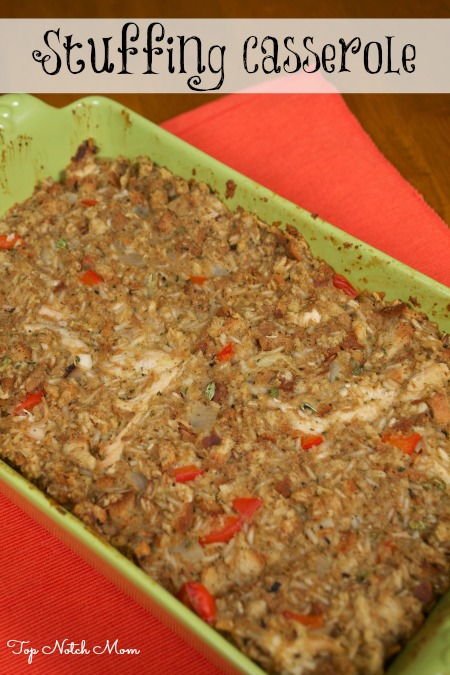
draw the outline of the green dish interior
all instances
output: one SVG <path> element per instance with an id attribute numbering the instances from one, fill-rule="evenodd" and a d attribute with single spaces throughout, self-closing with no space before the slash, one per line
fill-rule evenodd
<path id="1" fill-rule="evenodd" d="M 246 178 L 115 102 L 104 97 L 86 97 L 63 109 L 56 109 L 29 95 L 8 95 L 0 97 L 0 215 L 13 204 L 28 197 L 37 181 L 50 176 L 58 178 L 79 144 L 91 136 L 104 157 L 122 154 L 127 156 L 148 155 L 181 176 L 205 181 L 224 199 L 228 179 L 237 184 L 234 197 L 226 201 L 231 207 L 239 205 L 256 213 L 263 221 L 289 223 L 300 229 L 314 252 L 351 280 L 356 287 L 384 291 L 388 299 L 415 297 L 422 309 L 444 331 L 450 332 L 450 293 L 449 289 L 365 244 Z M 8 495 L 30 510 L 51 529 L 128 591 L 229 672 L 262 674 L 261 670 L 217 633 L 190 612 L 128 560 L 88 531 L 77 519 L 57 508 L 41 493 L 5 464 L 0 461 L 0 479 Z M 450 675 L 450 593 L 438 605 L 423 628 L 391 666 L 389 675 Z"/>

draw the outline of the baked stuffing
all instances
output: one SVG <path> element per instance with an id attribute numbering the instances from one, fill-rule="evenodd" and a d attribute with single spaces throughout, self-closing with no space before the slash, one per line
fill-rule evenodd
<path id="1" fill-rule="evenodd" d="M 204 183 L 183 180 L 145 157 L 100 159 L 91 140 L 79 147 L 60 182 L 44 180 L 27 201 L 12 208 L 0 221 L 0 436 L 2 457 L 125 554 L 271 674 L 379 674 L 417 628 L 436 599 L 449 588 L 450 554 L 449 343 L 426 317 L 401 301 L 385 302 L 382 293 L 360 292 L 311 252 L 300 233 L 292 227 L 269 226 L 243 210 L 230 211 Z"/>

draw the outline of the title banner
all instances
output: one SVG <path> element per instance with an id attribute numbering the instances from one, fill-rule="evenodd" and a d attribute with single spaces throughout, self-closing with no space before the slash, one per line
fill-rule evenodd
<path id="1" fill-rule="evenodd" d="M 228 93 L 240 91 L 260 92 L 301 93 L 338 91 L 344 93 L 450 93 L 450 19 L 149 19 L 0 19 L 0 91 L 10 93 L 190 93 L 195 92 Z"/>

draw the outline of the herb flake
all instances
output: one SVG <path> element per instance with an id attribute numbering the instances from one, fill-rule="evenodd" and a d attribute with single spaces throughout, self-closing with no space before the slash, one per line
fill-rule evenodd
<path id="1" fill-rule="evenodd" d="M 215 382 L 212 382 L 208 383 L 205 389 L 205 393 L 207 398 L 211 401 L 214 398 L 215 392 L 216 387 Z"/>

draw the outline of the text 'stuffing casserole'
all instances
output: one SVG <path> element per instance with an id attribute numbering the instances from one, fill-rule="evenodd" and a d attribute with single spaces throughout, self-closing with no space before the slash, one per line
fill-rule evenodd
<path id="1" fill-rule="evenodd" d="M 282 673 L 377 673 L 422 622 L 424 613 L 449 586 L 450 551 L 448 342 L 424 316 L 400 301 L 385 304 L 381 293 L 362 293 L 311 253 L 297 230 L 266 225 L 245 211 L 231 212 L 204 184 L 181 179 L 147 159 L 97 159 L 92 141 L 80 146 L 60 183 L 44 181 L 29 200 L 11 209 L 0 222 L 0 303 L 1 456 L 123 552 L 267 670 Z"/>

